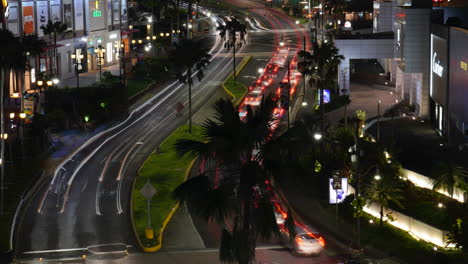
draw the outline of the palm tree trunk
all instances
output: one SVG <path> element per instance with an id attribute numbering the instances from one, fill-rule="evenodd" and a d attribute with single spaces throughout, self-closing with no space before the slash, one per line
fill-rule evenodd
<path id="1" fill-rule="evenodd" d="M 233 78 L 235 83 L 236 79 L 236 69 L 235 54 L 235 48 L 236 44 L 234 40 L 233 49 Z"/>
<path id="2" fill-rule="evenodd" d="M 4 199 L 5 195 L 4 194 L 5 190 L 4 185 L 4 175 L 5 169 L 4 171 L 5 161 L 4 155 L 5 151 L 5 140 L 1 140 L 0 153 L 0 163 L 1 169 L 0 175 L 1 179 L 0 184 L 1 182 L 0 190 L 1 194 L 0 199 L 0 215 L 4 215 Z M 0 109 L 1 107 L 0 113 L 1 117 L 0 118 L 0 127 L 1 125 L 0 131 L 1 135 L 4 135 L 4 99 L 4 92 L 5 76 L 6 76 L 5 72 L 5 68 L 2 68 L 1 72 L 0 85 Z"/>
<path id="3" fill-rule="evenodd" d="M 191 79 L 192 71 L 191 66 L 188 70 L 188 75 L 189 93 L 189 132 L 191 135 L 192 131 L 192 83 Z"/>
<path id="4" fill-rule="evenodd" d="M 383 205 L 381 205 L 380 212 L 380 227 L 382 227 L 383 223 Z"/>

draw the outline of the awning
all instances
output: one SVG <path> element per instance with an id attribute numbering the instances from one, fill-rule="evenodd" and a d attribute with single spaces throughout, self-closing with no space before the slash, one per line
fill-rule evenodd
<path id="1" fill-rule="evenodd" d="M 122 35 L 128 35 L 136 32 L 140 32 L 139 31 L 138 29 L 133 29 L 131 30 L 122 31 L 121 34 Z"/>

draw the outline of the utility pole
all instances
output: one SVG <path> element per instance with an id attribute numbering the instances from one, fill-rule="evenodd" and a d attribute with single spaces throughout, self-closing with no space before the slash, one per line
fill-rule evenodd
<path id="1" fill-rule="evenodd" d="M 380 142 L 380 119 L 379 121 L 380 117 L 380 108 L 381 100 L 378 100 L 377 113 L 378 111 L 377 118 L 377 142 L 381 143 Z"/>

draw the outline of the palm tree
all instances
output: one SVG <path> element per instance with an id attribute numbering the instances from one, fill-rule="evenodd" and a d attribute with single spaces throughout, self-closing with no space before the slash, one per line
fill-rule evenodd
<path id="1" fill-rule="evenodd" d="M 321 132 L 324 133 L 324 107 L 323 94 L 325 89 L 333 86 L 337 77 L 338 67 L 341 62 L 345 57 L 341 55 L 338 55 L 338 51 L 333 42 L 322 43 L 314 42 L 312 48 L 313 54 L 303 51 L 298 53 L 299 57 L 305 59 L 297 65 L 304 74 L 311 74 L 317 81 L 317 86 L 319 87 L 321 96 L 320 95 L 321 117 Z"/>
<path id="2" fill-rule="evenodd" d="M 203 48 L 200 42 L 196 42 L 191 40 L 185 40 L 180 43 L 181 44 L 176 46 L 176 49 L 172 51 L 171 56 L 172 60 L 177 71 L 177 76 L 179 80 L 183 83 L 188 83 L 189 93 L 189 131 L 191 134 L 192 128 L 192 83 L 193 85 L 192 73 L 193 67 L 195 67 L 199 81 L 204 77 L 203 68 L 209 63 L 211 58 L 211 54 L 209 54 L 207 49 Z M 185 74 L 182 72 L 186 70 Z"/>
<path id="3" fill-rule="evenodd" d="M 450 161 L 441 161 L 436 164 L 432 170 L 432 181 L 434 190 L 441 189 L 445 191 L 453 198 L 454 189 L 458 188 L 465 191 L 468 191 L 468 171 L 461 166 L 457 166 L 454 162 Z"/>
<path id="4" fill-rule="evenodd" d="M 46 46 L 47 45 L 45 41 L 41 39 L 36 35 L 28 35 L 27 36 L 23 36 L 20 40 L 23 48 L 26 53 L 26 68 L 27 70 L 31 69 L 29 60 L 27 58 L 30 56 L 35 58 L 36 57 L 43 53 Z"/>
<path id="5" fill-rule="evenodd" d="M 364 196 L 368 199 L 370 203 L 376 202 L 380 205 L 380 226 L 382 226 L 384 213 L 383 210 L 388 209 L 390 201 L 392 202 L 401 208 L 403 208 L 401 201 L 404 199 L 403 192 L 399 187 L 397 182 L 392 179 L 383 177 L 381 180 L 374 180 L 367 188 Z"/>
<path id="6" fill-rule="evenodd" d="M 223 228 L 220 250 L 220 260 L 225 263 L 237 262 L 243 264 L 251 263 L 255 256 L 256 238 L 269 239 L 272 235 L 277 233 L 278 229 L 271 202 L 269 188 L 266 182 L 272 175 L 264 165 L 265 157 L 265 146 L 271 139 L 271 128 L 273 120 L 272 111 L 276 103 L 270 99 L 265 99 L 255 112 L 249 107 L 245 123 L 241 121 L 237 109 L 229 99 L 220 99 L 215 105 L 215 117 L 206 121 L 203 126 L 203 141 L 185 140 L 180 140 L 174 145 L 179 156 L 188 155 L 214 161 L 221 168 L 222 174 L 218 180 L 212 180 L 205 174 L 194 177 L 183 183 L 174 191 L 175 198 L 182 202 L 186 202 L 193 211 L 207 220 L 216 221 Z"/>
<path id="7" fill-rule="evenodd" d="M 233 78 L 236 82 L 236 67 L 235 58 L 237 39 L 237 33 L 239 33 L 239 37 L 242 42 L 239 44 L 245 43 L 245 35 L 247 34 L 247 30 L 246 26 L 234 17 L 230 17 L 232 18 L 224 24 L 218 26 L 217 29 L 221 38 L 225 41 L 224 46 L 229 50 L 232 46 L 233 50 Z M 226 40 L 226 34 L 228 34 L 228 38 Z"/>
<path id="8" fill-rule="evenodd" d="M 4 113 L 4 94 L 8 89 L 7 85 L 9 78 L 6 78 L 12 70 L 16 73 L 24 71 L 26 59 L 25 58 L 25 54 L 19 39 L 13 35 L 11 31 L 4 28 L 0 30 L 0 42 L 4 44 L 0 50 L 0 134 L 5 134 Z M 4 193 L 5 189 L 3 185 L 4 181 L 4 166 L 2 163 L 0 170 L 0 190 L 1 194 L 0 199 L 0 214 L 3 214 Z M 3 162 L 5 159 L 5 140 L 0 140 L 0 158 Z"/>
<path id="9" fill-rule="evenodd" d="M 54 22 L 50 20 L 48 20 L 47 24 L 40 26 L 43 31 L 44 35 L 47 35 L 52 36 L 53 43 L 54 47 L 53 61 L 52 66 L 52 74 L 58 74 L 57 59 L 57 36 L 68 32 L 68 26 L 67 24 L 60 21 Z"/>

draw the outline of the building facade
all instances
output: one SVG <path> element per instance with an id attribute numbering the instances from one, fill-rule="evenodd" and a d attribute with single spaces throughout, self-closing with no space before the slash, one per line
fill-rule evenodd
<path id="1" fill-rule="evenodd" d="M 99 54 L 104 56 L 103 65 L 118 63 L 120 42 L 126 42 L 126 35 L 121 35 L 122 29 L 127 28 L 127 0 L 42 0 L 30 1 L 8 0 L 6 19 L 7 28 L 18 36 L 31 35 L 35 34 L 47 41 L 49 45 L 45 53 L 36 58 L 30 58 L 31 70 L 25 74 L 24 90 L 33 89 L 37 74 L 41 72 L 53 75 L 59 79 L 69 78 L 75 75 L 74 62 L 71 58 L 71 54 L 81 54 L 85 57 L 77 62 L 80 64 L 80 72 L 93 71 L 98 67 L 94 49 L 98 47 L 105 48 L 107 53 Z M 45 36 L 41 27 L 46 25 L 49 20 L 53 22 L 61 21 L 67 25 L 68 32 L 57 37 L 57 53 L 55 59 L 52 51 L 54 48 L 51 36 Z"/>

